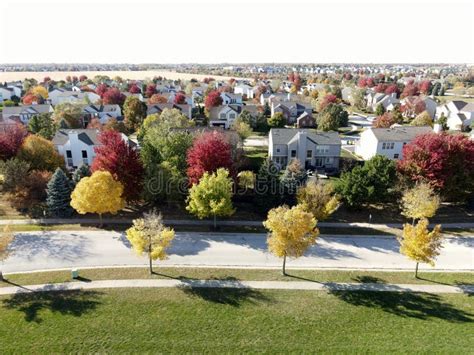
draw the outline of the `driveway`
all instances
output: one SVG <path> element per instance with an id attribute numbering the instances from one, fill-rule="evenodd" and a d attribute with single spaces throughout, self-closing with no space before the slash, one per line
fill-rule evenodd
<path id="1" fill-rule="evenodd" d="M 53 232 L 19 232 L 11 246 L 12 255 L 4 262 L 3 272 L 14 272 L 61 268 L 105 266 L 147 265 L 147 258 L 138 256 L 134 253 L 123 233 L 106 231 L 57 231 Z M 267 252 L 265 234 L 233 233 L 212 233 L 178 232 L 169 251 L 169 259 L 158 263 L 162 265 L 184 266 L 267 267 L 280 267 L 282 261 Z M 375 236 L 323 236 L 318 239 L 317 245 L 308 250 L 305 256 L 295 260 L 289 260 L 287 264 L 289 268 L 408 269 L 413 270 L 414 264 L 399 253 L 398 243 L 393 237 Z M 474 270 L 474 238 L 447 238 L 436 266 L 436 270 Z M 432 269 L 427 265 L 420 265 L 421 269 Z"/>

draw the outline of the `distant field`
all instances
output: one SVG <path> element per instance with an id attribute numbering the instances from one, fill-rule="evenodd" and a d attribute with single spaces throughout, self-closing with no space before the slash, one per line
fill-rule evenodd
<path id="1" fill-rule="evenodd" d="M 22 80 L 26 78 L 33 78 L 37 80 L 41 80 L 47 76 L 54 80 L 64 80 L 68 75 L 73 76 L 85 75 L 89 78 L 92 78 L 97 75 L 106 75 L 112 78 L 115 76 L 119 76 L 125 79 L 139 80 L 141 79 L 152 78 L 155 76 L 160 76 L 175 80 L 179 79 L 186 80 L 194 79 L 201 80 L 206 77 L 212 77 L 216 79 L 228 80 L 232 77 L 212 75 L 181 73 L 163 70 L 151 70 L 149 71 L 79 71 L 35 72 L 0 72 L 0 82 Z"/>

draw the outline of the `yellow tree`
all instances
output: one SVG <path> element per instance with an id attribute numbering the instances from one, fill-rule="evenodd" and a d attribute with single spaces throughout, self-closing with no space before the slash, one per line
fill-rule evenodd
<path id="1" fill-rule="evenodd" d="M 206 217 L 213 216 L 214 218 L 214 228 L 216 228 L 216 216 L 231 216 L 235 211 L 232 205 L 232 180 L 229 176 L 229 172 L 223 168 L 219 168 L 215 173 L 211 173 L 206 172 L 201 178 L 198 183 L 193 185 L 190 190 L 187 202 L 188 202 L 186 209 L 191 213 L 202 219 Z"/>
<path id="2" fill-rule="evenodd" d="M 429 222 L 426 218 L 422 218 L 416 225 L 405 224 L 403 230 L 402 236 L 398 237 L 398 240 L 400 244 L 400 252 L 416 262 L 415 277 L 418 277 L 418 267 L 420 262 L 429 264 L 433 267 L 435 265 L 434 261 L 439 254 L 440 249 L 442 246 L 442 239 L 441 226 L 437 224 L 431 232 L 428 229 Z"/>
<path id="3" fill-rule="evenodd" d="M 48 97 L 48 90 L 44 87 L 40 85 L 36 86 L 31 89 L 31 94 L 35 95 L 36 96 L 40 96 L 44 99 L 47 99 Z"/>
<path id="4" fill-rule="evenodd" d="M 313 214 L 317 221 L 321 221 L 326 219 L 339 207 L 340 203 L 338 196 L 334 192 L 332 184 L 328 183 L 325 184 L 317 181 L 311 180 L 304 186 L 299 188 L 297 192 L 297 200 L 304 210 Z"/>
<path id="5" fill-rule="evenodd" d="M 143 218 L 137 219 L 133 221 L 133 226 L 126 231 L 127 237 L 135 251 L 140 255 L 147 253 L 149 260 L 149 269 L 151 275 L 153 272 L 152 260 L 163 260 L 167 258 L 166 250 L 170 245 L 175 236 L 175 233 L 173 229 L 165 227 L 162 221 L 162 216 L 155 211 L 150 212 L 152 213 L 145 213 Z"/>
<path id="6" fill-rule="evenodd" d="M 52 142 L 40 136 L 34 135 L 29 135 L 23 142 L 18 152 L 18 158 L 29 163 L 31 170 L 45 170 L 53 172 L 58 168 L 64 168 L 64 159 L 56 150 Z"/>
<path id="7" fill-rule="evenodd" d="M 9 253 L 9 246 L 12 241 L 13 241 L 14 237 L 13 233 L 11 232 L 10 228 L 7 224 L 3 229 L 3 233 L 0 234 L 0 260 L 3 265 L 3 261 L 8 257 Z M 0 270 L 0 281 L 4 280 L 2 270 Z"/>
<path id="8" fill-rule="evenodd" d="M 280 206 L 269 211 L 267 220 L 262 223 L 270 232 L 267 241 L 269 251 L 278 257 L 283 258 L 282 273 L 286 276 L 286 256 L 296 258 L 302 256 L 309 247 L 316 243 L 316 239 L 319 235 L 319 231 L 316 227 L 317 222 L 311 213 L 305 211 L 302 206 L 298 205 L 291 208 L 287 206 Z"/>
<path id="9" fill-rule="evenodd" d="M 413 225 L 416 219 L 427 218 L 434 216 L 440 204 L 440 199 L 428 183 L 421 183 L 410 189 L 405 191 L 401 199 L 402 214 L 407 217 L 413 219 Z"/>
<path id="10" fill-rule="evenodd" d="M 121 183 L 115 180 L 109 172 L 105 171 L 96 171 L 89 177 L 82 178 L 76 186 L 71 195 L 71 205 L 79 214 L 94 213 L 99 214 L 100 222 L 102 226 L 102 213 L 110 213 L 115 214 L 125 206 L 123 195 L 123 187 Z"/>

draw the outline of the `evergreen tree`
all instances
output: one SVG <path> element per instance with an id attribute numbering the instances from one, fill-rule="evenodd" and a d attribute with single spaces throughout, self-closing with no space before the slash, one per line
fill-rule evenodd
<path id="1" fill-rule="evenodd" d="M 380 116 L 384 114 L 385 112 L 385 106 L 384 108 L 383 104 L 379 103 L 376 107 L 376 111 L 375 112 L 377 116 Z"/>
<path id="2" fill-rule="evenodd" d="M 71 190 L 69 181 L 67 177 L 63 171 L 59 168 L 57 168 L 47 185 L 47 197 L 46 201 L 48 208 L 49 216 L 62 218 L 71 216 L 73 210 L 72 209 L 70 204 L 71 198 Z"/>
<path id="3" fill-rule="evenodd" d="M 293 159 L 287 166 L 280 180 L 282 185 L 284 196 L 285 202 L 292 205 L 296 203 L 296 193 L 298 188 L 304 185 L 307 178 L 307 174 L 303 167 L 301 163 L 298 159 Z"/>
<path id="4" fill-rule="evenodd" d="M 267 159 L 261 166 L 258 172 L 255 185 L 256 199 L 257 204 L 262 207 L 271 208 L 276 206 L 280 204 L 282 194 L 281 187 L 279 179 L 280 168 L 271 160 Z"/>
<path id="5" fill-rule="evenodd" d="M 76 184 L 84 177 L 92 176 L 91 175 L 91 173 L 89 165 L 85 164 L 83 164 L 77 168 L 74 172 L 72 176 L 72 180 L 74 184 Z"/>

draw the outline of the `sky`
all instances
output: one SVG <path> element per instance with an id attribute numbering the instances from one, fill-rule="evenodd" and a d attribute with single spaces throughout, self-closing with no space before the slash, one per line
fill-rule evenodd
<path id="1" fill-rule="evenodd" d="M 267 62 L 342 63 L 474 63 L 474 1 L 457 1 L 399 0 L 394 2 L 381 0 L 369 2 L 354 1 L 266 0 L 224 0 L 196 1 L 173 0 L 76 0 L 50 1 L 0 0 L 0 63 L 263 63 Z"/>

